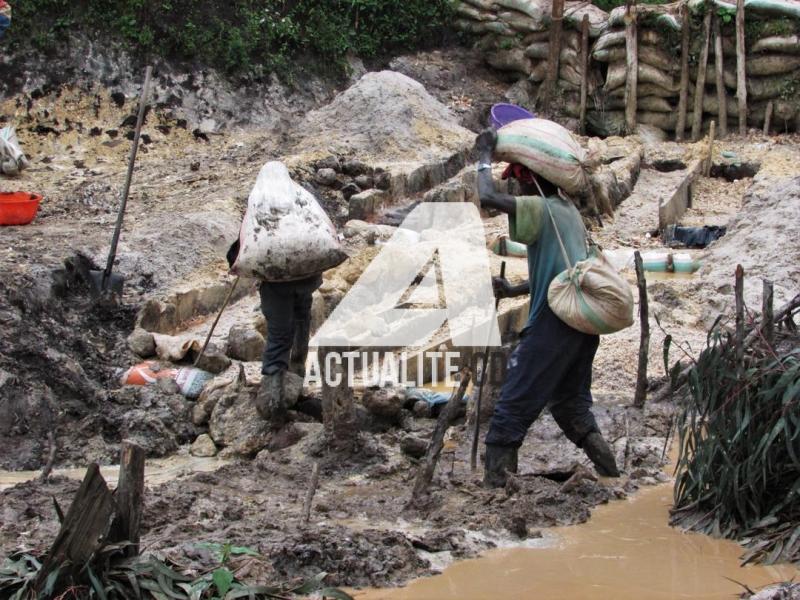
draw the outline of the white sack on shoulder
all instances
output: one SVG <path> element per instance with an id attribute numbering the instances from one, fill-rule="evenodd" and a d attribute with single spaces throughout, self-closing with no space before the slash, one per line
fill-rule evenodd
<path id="1" fill-rule="evenodd" d="M 275 282 L 298 280 L 318 274 L 341 264 L 348 256 L 341 249 L 335 228 L 325 212 L 311 193 L 292 180 L 286 166 L 279 162 L 269 162 L 262 167 L 248 201 L 248 206 L 240 232 L 240 252 L 231 270 L 238 275 Z"/>

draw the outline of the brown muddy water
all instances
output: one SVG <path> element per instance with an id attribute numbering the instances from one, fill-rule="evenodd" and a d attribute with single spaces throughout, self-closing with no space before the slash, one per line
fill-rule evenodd
<path id="1" fill-rule="evenodd" d="M 480 558 L 456 563 L 434 577 L 417 580 L 400 589 L 355 591 L 356 600 L 410 600 L 546 598 L 556 600 L 641 600 L 646 599 L 719 600 L 736 598 L 744 589 L 733 580 L 755 589 L 771 583 L 798 578 L 800 570 L 788 565 L 739 567 L 739 558 L 744 550 L 737 543 L 693 533 L 685 533 L 668 525 L 669 509 L 672 503 L 672 482 L 640 491 L 628 500 L 614 502 L 596 509 L 590 521 L 581 525 L 544 530 L 541 547 L 494 550 Z"/>
<path id="2" fill-rule="evenodd" d="M 231 462 L 217 457 L 201 458 L 181 453 L 166 458 L 147 460 L 145 467 L 145 480 L 147 485 L 159 485 L 183 476 L 203 472 L 213 472 Z M 0 471 L 0 491 L 10 488 L 17 484 L 36 479 L 40 476 L 41 471 Z M 62 476 L 77 480 L 82 480 L 86 473 L 86 468 L 53 469 L 52 476 Z M 101 473 L 109 485 L 116 486 L 119 474 L 119 465 L 100 466 Z"/>

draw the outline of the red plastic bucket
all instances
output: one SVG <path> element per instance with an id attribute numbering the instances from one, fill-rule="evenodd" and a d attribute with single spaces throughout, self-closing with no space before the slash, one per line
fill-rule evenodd
<path id="1" fill-rule="evenodd" d="M 37 213 L 42 196 L 25 192 L 0 192 L 0 226 L 17 225 L 26 225 L 33 221 Z"/>
<path id="2" fill-rule="evenodd" d="M 498 129 L 507 124 L 517 120 L 535 118 L 535 115 L 523 108 L 516 105 L 504 103 L 500 103 L 494 105 L 491 109 L 490 115 L 492 127 Z"/>

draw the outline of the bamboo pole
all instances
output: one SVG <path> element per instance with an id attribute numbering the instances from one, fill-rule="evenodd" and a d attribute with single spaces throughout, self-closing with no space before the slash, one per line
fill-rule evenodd
<path id="1" fill-rule="evenodd" d="M 551 99 L 558 79 L 563 20 L 564 4 L 564 0 L 553 0 L 552 5 L 552 21 L 550 33 L 548 60 L 548 72 L 542 87 L 542 92 L 540 98 L 542 111 L 547 114 Z"/>
<path id="2" fill-rule="evenodd" d="M 303 523 L 307 525 L 310 519 L 312 503 L 318 487 L 319 479 L 320 466 L 319 462 L 315 462 L 313 466 L 311 476 L 304 501 L 303 512 Z"/>
<path id="3" fill-rule="evenodd" d="M 638 251 L 635 252 L 635 264 L 640 305 L 639 308 L 641 338 L 640 336 L 639 357 L 637 380 L 634 401 L 634 406 L 640 409 L 644 407 L 646 401 L 647 387 L 647 371 L 650 340 L 649 315 L 648 301 L 646 280 L 641 253 Z"/>
<path id="4" fill-rule="evenodd" d="M 766 108 L 765 119 L 763 127 L 763 134 L 768 135 L 770 131 L 772 117 L 774 108 L 773 102 L 771 99 L 768 103 Z"/>
<path id="5" fill-rule="evenodd" d="M 735 280 L 735 341 L 736 362 L 739 376 L 743 375 L 744 367 L 743 361 L 744 357 L 744 293 L 743 287 L 744 283 L 744 270 L 741 264 L 736 267 Z"/>
<path id="6" fill-rule="evenodd" d="M 579 124 L 581 136 L 586 134 L 586 116 L 588 88 L 589 54 L 589 17 L 585 13 L 581 25 L 581 76 L 580 107 Z"/>
<path id="7" fill-rule="evenodd" d="M 684 3 L 681 8 L 682 26 L 681 59 L 681 72 L 680 87 L 678 109 L 678 119 L 676 127 L 676 141 L 682 141 L 684 137 L 688 99 L 689 73 L 688 61 L 689 59 L 690 23 L 688 6 Z"/>
<path id="8" fill-rule="evenodd" d="M 627 0 L 626 4 L 625 25 L 625 34 L 627 67 L 625 93 L 625 112 L 626 130 L 627 134 L 634 134 L 636 127 L 636 123 L 638 96 L 638 60 L 637 25 L 637 14 L 635 0 Z"/>
<path id="9" fill-rule="evenodd" d="M 727 102 L 726 91 L 724 83 L 724 77 L 723 50 L 720 19 L 716 14 L 713 18 L 714 36 L 715 63 L 716 86 L 718 102 L 718 119 L 719 123 L 718 128 L 718 135 L 721 140 L 727 136 Z"/>
<path id="10" fill-rule="evenodd" d="M 702 125 L 703 103 L 705 88 L 707 67 L 709 51 L 709 41 L 711 29 L 711 21 L 712 13 L 710 10 L 706 12 L 703 25 L 703 43 L 698 69 L 693 108 L 692 140 L 696 141 L 700 139 Z"/>
<path id="11" fill-rule="evenodd" d="M 712 120 L 710 124 L 709 134 L 708 151 L 708 155 L 704 170 L 704 175 L 708 178 L 710 175 L 713 162 L 713 153 L 715 138 L 715 121 Z"/>
<path id="12" fill-rule="evenodd" d="M 739 130 L 740 135 L 745 135 L 747 127 L 747 100 L 746 77 L 745 25 L 745 13 L 744 0 L 737 0 L 736 17 L 736 43 L 737 65 L 737 87 Z"/>

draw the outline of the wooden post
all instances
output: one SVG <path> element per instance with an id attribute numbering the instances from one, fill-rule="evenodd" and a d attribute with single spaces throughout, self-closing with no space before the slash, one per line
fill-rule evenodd
<path id="1" fill-rule="evenodd" d="M 433 477 L 443 445 L 445 434 L 457 415 L 459 407 L 462 402 L 471 378 L 468 367 L 461 370 L 461 381 L 458 391 L 452 395 L 439 417 L 425 456 L 418 472 L 412 492 L 411 503 L 415 504 L 425 495 Z M 480 415 L 475 416 L 479 419 Z"/>
<path id="2" fill-rule="evenodd" d="M 703 42 L 700 59 L 699 60 L 693 110 L 692 137 L 692 141 L 698 141 L 701 135 L 702 127 L 703 102 L 705 90 L 706 74 L 709 50 L 709 41 L 711 30 L 711 24 L 712 10 L 707 10 L 704 20 L 703 27 Z"/>
<path id="3" fill-rule="evenodd" d="M 581 75 L 580 105 L 579 124 L 581 136 L 586 134 L 586 118 L 588 87 L 589 63 L 589 19 L 588 14 L 585 14 L 581 24 Z"/>
<path id="4" fill-rule="evenodd" d="M 737 65 L 737 88 L 739 131 L 740 135 L 745 135 L 747 130 L 747 100 L 746 77 L 745 27 L 745 13 L 744 0 L 737 0 L 736 19 L 736 43 Z"/>
<path id="5" fill-rule="evenodd" d="M 315 462 L 312 469 L 312 472 L 309 484 L 304 501 L 303 514 L 303 521 L 305 525 L 309 523 L 312 503 L 318 486 L 320 466 L 319 462 Z"/>
<path id="6" fill-rule="evenodd" d="M 717 96 L 719 108 L 718 109 L 718 134 L 720 139 L 727 137 L 727 96 L 724 83 L 724 73 L 723 50 L 720 19 L 716 14 L 713 18 L 714 34 L 715 63 Z"/>
<path id="7" fill-rule="evenodd" d="M 104 544 L 111 528 L 116 508 L 114 499 L 101 474 L 97 464 L 91 464 L 87 470 L 86 474 L 61 525 L 59 532 L 47 554 L 36 580 L 35 589 L 41 591 L 53 571 L 60 569 L 57 579 L 73 574 L 77 574 Z"/>
<path id="8" fill-rule="evenodd" d="M 708 178 L 710 175 L 713 162 L 713 151 L 715 139 L 715 127 L 716 123 L 712 120 L 710 124 L 709 135 L 708 150 L 708 154 L 707 161 L 704 168 L 704 175 Z"/>
<path id="9" fill-rule="evenodd" d="M 626 130 L 627 134 L 634 134 L 636 127 L 636 123 L 638 96 L 638 58 L 637 13 L 635 0 L 626 0 L 625 28 L 626 53 L 627 65 L 625 95 L 625 108 Z"/>
<path id="10" fill-rule="evenodd" d="M 768 135 L 770 131 L 772 117 L 774 108 L 773 102 L 771 99 L 768 103 L 766 108 L 765 119 L 763 127 L 763 134 Z"/>
<path id="11" fill-rule="evenodd" d="M 120 462 L 120 468 L 118 485 L 115 494 L 115 499 L 118 509 L 113 529 L 113 541 L 126 541 L 132 543 L 125 552 L 130 557 L 139 555 L 140 528 L 143 510 L 145 463 L 145 452 L 143 448 L 129 441 L 123 441 Z"/>
<path id="12" fill-rule="evenodd" d="M 676 141 L 683 141 L 684 134 L 686 123 L 686 117 L 688 101 L 689 72 L 688 61 L 689 59 L 690 23 L 688 7 L 685 3 L 681 6 L 682 26 L 681 59 L 681 72 L 680 87 L 678 109 L 678 118 L 676 128 Z"/>
<path id="13" fill-rule="evenodd" d="M 774 310 L 773 306 L 774 296 L 774 286 L 772 282 L 767 279 L 763 280 L 762 305 L 762 329 L 765 339 L 770 346 L 774 341 Z"/>
<path id="14" fill-rule="evenodd" d="M 320 355 L 320 366 L 322 373 L 322 401 L 323 423 L 327 444 L 333 451 L 352 452 L 358 446 L 358 430 L 354 408 L 354 400 L 352 390 L 348 387 L 346 379 L 348 374 L 341 360 L 335 360 L 336 356 L 332 355 L 330 349 L 321 347 L 318 351 Z"/>
<path id="15" fill-rule="evenodd" d="M 548 58 L 548 71 L 542 87 L 541 97 L 541 108 L 544 113 L 548 113 L 551 98 L 555 89 L 556 83 L 558 79 L 564 8 L 564 0 L 553 0 L 552 5 L 551 23 Z"/>
<path id="16" fill-rule="evenodd" d="M 639 358 L 636 388 L 634 399 L 634 406 L 641 409 L 645 405 L 647 390 L 647 371 L 650 341 L 649 312 L 646 279 L 641 255 L 639 251 L 635 251 L 635 264 L 640 305 L 640 329 L 641 333 L 639 351 Z"/>
<path id="17" fill-rule="evenodd" d="M 744 351 L 744 292 L 743 288 L 744 270 L 740 263 L 736 268 L 735 279 L 735 309 L 736 313 L 735 330 L 735 348 L 737 367 L 739 376 L 743 375 L 744 367 L 743 363 Z"/>

